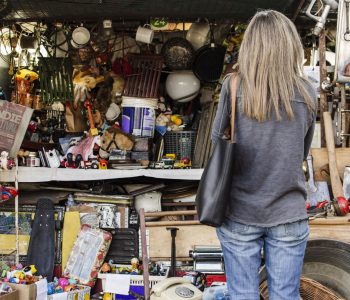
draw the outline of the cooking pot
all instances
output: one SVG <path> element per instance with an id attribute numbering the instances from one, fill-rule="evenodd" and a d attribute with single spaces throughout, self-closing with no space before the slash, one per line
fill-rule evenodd
<path id="1" fill-rule="evenodd" d="M 87 45 L 90 40 L 90 34 L 89 30 L 84 27 L 80 26 L 80 27 L 75 28 L 72 33 L 71 44 L 73 47 L 77 49 L 82 48 Z"/>
<path id="2" fill-rule="evenodd" d="M 186 38 L 192 45 L 195 50 L 197 50 L 208 43 L 209 43 L 209 37 L 210 27 L 209 23 L 205 22 L 195 22 L 197 23 L 193 23 L 187 33 Z"/>

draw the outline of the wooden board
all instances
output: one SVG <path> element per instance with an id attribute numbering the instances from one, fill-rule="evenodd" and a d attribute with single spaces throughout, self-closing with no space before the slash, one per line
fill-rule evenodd
<path id="1" fill-rule="evenodd" d="M 176 253 L 177 259 L 182 260 L 180 259 L 189 260 L 189 251 L 192 250 L 195 245 L 219 245 L 219 241 L 216 234 L 215 228 L 203 225 L 194 225 L 192 226 L 178 226 L 179 230 L 177 233 L 176 242 Z M 171 256 L 171 238 L 170 231 L 166 230 L 166 227 L 148 227 L 149 233 L 150 256 L 153 261 L 156 258 L 169 259 Z"/>
<path id="2" fill-rule="evenodd" d="M 317 225 L 311 225 L 310 228 L 310 239 L 331 239 L 338 240 L 343 242 L 350 243 L 350 225 L 331 225 L 327 226 Z"/>
<path id="3" fill-rule="evenodd" d="M 62 269 L 64 270 L 72 249 L 77 236 L 79 234 L 81 225 L 80 222 L 80 215 L 78 211 L 69 211 L 65 213 L 63 229 L 62 238 Z"/>
<path id="4" fill-rule="evenodd" d="M 8 255 L 11 249 L 16 249 L 16 235 L 8 234 L 0 234 L 0 254 Z M 28 235 L 19 235 L 19 255 L 27 255 L 27 254 L 29 243 L 30 236 Z"/>
<path id="5" fill-rule="evenodd" d="M 320 178 L 320 169 L 327 165 L 328 165 L 328 152 L 326 148 L 318 148 L 320 149 L 313 148 L 315 149 L 311 149 L 311 151 L 313 158 L 313 164 L 315 175 L 315 179 L 318 180 L 324 180 L 328 178 Z M 337 148 L 336 151 L 336 156 L 338 169 L 340 177 L 342 178 L 344 173 L 344 169 L 346 166 L 350 166 L 350 148 Z"/>
<path id="6" fill-rule="evenodd" d="M 176 250 L 177 260 L 190 260 L 189 256 L 189 252 L 196 245 L 208 246 L 213 245 L 217 246 L 220 245 L 219 241 L 217 237 L 215 228 L 210 227 L 203 225 L 193 225 L 191 226 L 178 226 L 179 230 L 176 239 Z M 350 215 L 343 217 L 330 217 L 326 219 L 322 219 L 320 218 L 310 222 L 310 239 L 334 239 L 349 243 L 350 243 L 350 222 L 348 222 Z M 147 230 L 149 231 L 150 257 L 152 261 L 166 259 L 164 260 L 169 260 L 171 256 L 171 238 L 170 233 L 165 227 L 148 227 Z M 338 223 L 340 225 L 333 225 Z"/>

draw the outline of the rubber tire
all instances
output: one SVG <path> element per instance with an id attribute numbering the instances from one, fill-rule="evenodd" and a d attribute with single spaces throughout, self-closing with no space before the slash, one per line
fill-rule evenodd
<path id="1" fill-rule="evenodd" d="M 305 255 L 303 271 L 303 276 L 313 279 L 319 282 L 336 293 L 340 297 L 350 300 L 350 244 L 335 240 L 313 240 L 308 242 L 308 243 Z M 266 270 L 264 266 L 259 273 L 260 284 L 267 279 Z"/>

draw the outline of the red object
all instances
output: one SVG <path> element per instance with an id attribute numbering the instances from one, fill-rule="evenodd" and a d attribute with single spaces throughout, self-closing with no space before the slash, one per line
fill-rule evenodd
<path id="1" fill-rule="evenodd" d="M 306 202 L 306 208 L 308 211 L 311 207 L 311 204 L 308 202 Z"/>
<path id="2" fill-rule="evenodd" d="M 207 287 L 210 287 L 211 286 L 213 282 L 226 282 L 226 276 L 224 275 L 217 275 L 207 274 L 206 277 L 207 283 Z"/>
<path id="3" fill-rule="evenodd" d="M 348 200 L 344 197 L 338 197 L 336 202 L 337 202 L 338 209 L 337 210 L 339 215 L 344 216 L 348 214 L 349 212 L 349 204 Z"/>
<path id="4" fill-rule="evenodd" d="M 325 200 L 326 201 L 319 202 L 316 207 L 319 208 L 323 208 L 328 205 L 329 202 Z"/>
<path id="5" fill-rule="evenodd" d="M 14 188 L 6 188 L 6 190 L 13 196 L 11 197 L 16 197 L 18 194 L 17 190 Z"/>
<path id="6" fill-rule="evenodd" d="M 56 265 L 55 264 L 53 273 L 55 277 L 60 278 L 62 277 L 62 265 Z"/>
<path id="7" fill-rule="evenodd" d="M 187 157 L 183 157 L 185 158 L 182 158 L 183 163 L 187 165 L 188 164 L 190 163 L 190 159 Z"/>
<path id="8" fill-rule="evenodd" d="M 116 75 L 120 75 L 124 77 L 130 76 L 133 72 L 132 67 L 128 61 L 124 58 L 120 58 L 115 60 L 112 66 L 112 70 Z"/>

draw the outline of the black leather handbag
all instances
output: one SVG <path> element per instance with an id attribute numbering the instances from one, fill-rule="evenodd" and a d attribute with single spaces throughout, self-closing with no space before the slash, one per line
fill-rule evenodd
<path id="1" fill-rule="evenodd" d="M 232 183 L 232 177 L 235 143 L 234 127 L 235 119 L 236 99 L 238 83 L 238 76 L 233 75 L 231 93 L 232 97 L 231 126 L 231 136 L 229 140 L 225 140 L 220 137 L 217 141 L 212 154 L 203 172 L 197 193 L 196 200 L 197 210 L 200 222 L 203 224 L 215 227 L 222 226 L 228 206 L 228 202 Z"/>

